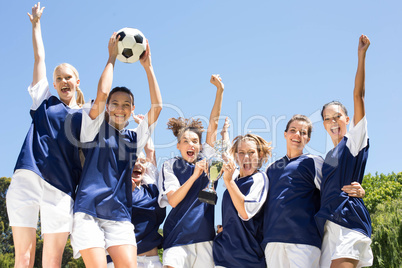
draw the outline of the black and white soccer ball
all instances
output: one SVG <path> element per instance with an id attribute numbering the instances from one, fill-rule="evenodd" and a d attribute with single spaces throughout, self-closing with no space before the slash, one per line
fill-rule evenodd
<path id="1" fill-rule="evenodd" d="M 138 61 L 143 53 L 145 52 L 147 44 L 146 39 L 142 32 L 137 29 L 131 28 L 126 27 L 117 31 L 117 35 L 121 37 L 118 43 L 118 52 L 117 59 L 123 62 L 128 63 L 132 63 Z"/>

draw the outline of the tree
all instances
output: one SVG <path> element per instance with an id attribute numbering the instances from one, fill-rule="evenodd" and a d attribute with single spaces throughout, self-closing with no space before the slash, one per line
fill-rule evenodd
<path id="1" fill-rule="evenodd" d="M 11 227 L 9 226 L 9 222 L 6 207 L 6 196 L 7 190 L 10 184 L 11 180 L 10 178 L 3 177 L 1 178 L 0 179 L 0 253 L 1 255 L 9 253 L 13 253 L 13 242 L 12 238 Z"/>
<path id="2" fill-rule="evenodd" d="M 371 247 L 373 252 L 374 258 L 373 267 L 383 268 L 402 267 L 402 177 L 402 172 L 397 174 L 393 173 L 386 175 L 382 174 L 373 176 L 369 174 L 365 176 L 362 186 L 365 188 L 366 194 L 364 201 L 370 213 L 373 231 L 372 236 L 372 243 Z"/>
<path id="3" fill-rule="evenodd" d="M 402 221 L 401 223 L 402 215 L 402 198 L 391 201 L 378 205 L 376 213 L 372 217 L 373 232 L 372 237 L 372 248 L 374 259 L 373 267 L 399 268 L 402 264 Z"/>

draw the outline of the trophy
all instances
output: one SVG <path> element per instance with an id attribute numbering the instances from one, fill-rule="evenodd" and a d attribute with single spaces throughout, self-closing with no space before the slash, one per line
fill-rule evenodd
<path id="1" fill-rule="evenodd" d="M 217 199 L 217 194 L 214 188 L 214 184 L 216 180 L 217 180 L 222 176 L 223 170 L 222 170 L 224 162 L 225 162 L 222 156 L 227 150 L 228 146 L 227 142 L 221 140 L 217 140 L 214 144 L 214 153 L 211 157 L 207 159 L 207 174 L 209 181 L 209 183 L 207 187 L 199 192 L 198 199 L 202 202 L 208 203 L 209 204 L 216 205 Z"/>

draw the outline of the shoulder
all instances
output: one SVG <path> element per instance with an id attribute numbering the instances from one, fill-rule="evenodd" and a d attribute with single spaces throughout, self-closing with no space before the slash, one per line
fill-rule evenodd
<path id="1" fill-rule="evenodd" d="M 260 182 L 262 183 L 267 181 L 268 180 L 267 177 L 266 173 L 262 171 L 257 171 L 257 172 L 250 176 L 250 178 L 256 182 Z"/>

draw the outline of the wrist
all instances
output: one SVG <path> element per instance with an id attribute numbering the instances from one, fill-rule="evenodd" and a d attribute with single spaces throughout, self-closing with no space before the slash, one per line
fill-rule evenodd
<path id="1" fill-rule="evenodd" d="M 358 57 L 361 58 L 365 58 L 366 54 L 366 51 L 358 51 Z"/>
<path id="2" fill-rule="evenodd" d="M 147 73 L 149 72 L 153 72 L 153 69 L 152 64 L 146 64 L 148 65 L 143 65 L 143 67 Z"/>

